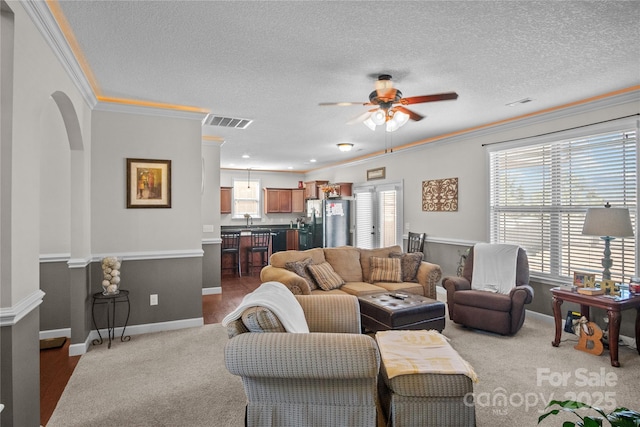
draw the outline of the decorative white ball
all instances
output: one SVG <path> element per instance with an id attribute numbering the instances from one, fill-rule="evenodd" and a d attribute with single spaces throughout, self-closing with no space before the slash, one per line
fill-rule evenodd
<path id="1" fill-rule="evenodd" d="M 116 269 L 112 269 L 110 273 L 113 276 L 118 276 L 120 275 L 120 271 Z"/>
<path id="2" fill-rule="evenodd" d="M 110 284 L 109 280 L 103 280 L 102 282 L 102 286 L 106 288 L 106 286 L 107 288 Z"/>
<path id="3" fill-rule="evenodd" d="M 118 286 L 116 285 L 109 285 L 107 288 L 107 292 L 110 293 L 114 293 L 118 290 Z"/>
<path id="4" fill-rule="evenodd" d="M 110 279 L 110 282 L 113 284 L 119 284 L 120 282 L 120 277 L 116 276 Z"/>

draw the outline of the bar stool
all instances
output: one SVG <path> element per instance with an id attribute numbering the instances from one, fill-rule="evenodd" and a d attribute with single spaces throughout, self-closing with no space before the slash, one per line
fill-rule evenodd
<path id="1" fill-rule="evenodd" d="M 222 242 L 221 257 L 227 254 L 233 255 L 233 266 L 231 269 L 237 269 L 238 276 L 242 277 L 241 276 L 240 249 L 240 231 L 235 231 L 233 232 L 222 232 L 221 235 Z M 229 269 L 229 267 L 221 267 L 221 270 L 225 269 Z"/>
<path id="2" fill-rule="evenodd" d="M 251 231 L 251 245 L 247 249 L 247 271 L 252 275 L 255 266 L 254 261 L 254 254 L 259 253 L 261 262 L 257 265 L 261 268 L 267 265 L 271 236 L 271 230 Z"/>
<path id="3" fill-rule="evenodd" d="M 409 232 L 408 234 L 407 253 L 416 252 L 423 252 L 424 246 L 424 242 L 426 237 L 426 233 L 415 233 Z"/>

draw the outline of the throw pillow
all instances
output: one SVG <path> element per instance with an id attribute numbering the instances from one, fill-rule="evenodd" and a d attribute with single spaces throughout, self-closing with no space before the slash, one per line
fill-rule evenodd
<path id="1" fill-rule="evenodd" d="M 276 315 L 270 310 L 264 307 L 255 306 L 246 309 L 242 314 L 242 322 L 250 332 L 286 332 L 286 330 Z"/>
<path id="2" fill-rule="evenodd" d="M 401 260 L 402 282 L 415 282 L 418 270 L 423 259 L 424 255 L 422 252 L 406 253 L 394 252 L 389 254 L 389 258 L 398 258 Z"/>
<path id="3" fill-rule="evenodd" d="M 313 278 L 320 288 L 327 291 L 338 288 L 344 284 L 344 280 L 336 273 L 328 262 L 323 262 L 325 263 L 308 265 L 307 268 Z"/>
<path id="4" fill-rule="evenodd" d="M 312 277 L 308 274 L 307 270 L 307 266 L 312 263 L 312 258 L 307 258 L 301 261 L 288 262 L 284 264 L 286 269 L 295 273 L 304 279 L 308 283 L 311 290 L 317 289 L 318 287 Z"/>
<path id="5" fill-rule="evenodd" d="M 371 266 L 370 283 L 383 282 L 402 282 L 401 265 L 400 258 L 387 258 L 371 257 L 370 260 Z"/>
<path id="6" fill-rule="evenodd" d="M 360 282 L 363 280 L 362 275 L 362 270 L 360 260 L 360 253 L 358 249 L 350 246 L 341 246 L 343 247 L 328 248 L 324 248 L 326 261 L 330 263 L 335 272 L 346 282 Z"/>

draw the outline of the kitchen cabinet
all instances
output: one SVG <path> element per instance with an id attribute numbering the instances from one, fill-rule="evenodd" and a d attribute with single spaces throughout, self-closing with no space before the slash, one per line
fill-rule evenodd
<path id="1" fill-rule="evenodd" d="M 292 207 L 291 211 L 294 213 L 300 213 L 304 212 L 305 205 L 304 200 L 305 199 L 304 194 L 304 189 L 291 189 L 292 201 Z"/>
<path id="2" fill-rule="evenodd" d="M 312 181 L 306 182 L 304 184 L 305 195 L 305 199 L 316 199 L 320 198 L 321 192 L 320 187 L 323 185 L 328 184 L 328 181 Z"/>
<path id="3" fill-rule="evenodd" d="M 264 201 L 265 213 L 292 213 L 292 189 L 281 189 L 265 188 L 265 199 Z"/>
<path id="4" fill-rule="evenodd" d="M 342 197 L 351 197 L 352 195 L 352 183 L 337 183 L 334 185 L 339 187 L 338 192 L 338 194 Z"/>
<path id="5" fill-rule="evenodd" d="M 298 229 L 291 229 L 286 231 L 286 249 L 289 250 L 299 250 L 299 234 Z"/>
<path id="6" fill-rule="evenodd" d="M 232 214 L 232 187 L 220 187 L 220 214 Z"/>

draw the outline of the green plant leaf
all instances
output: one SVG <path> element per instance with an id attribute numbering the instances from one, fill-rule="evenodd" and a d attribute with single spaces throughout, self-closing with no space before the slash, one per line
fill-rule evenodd
<path id="1" fill-rule="evenodd" d="M 602 427 L 602 423 L 603 419 L 599 417 L 586 417 L 582 420 L 584 420 L 584 427 Z"/>

